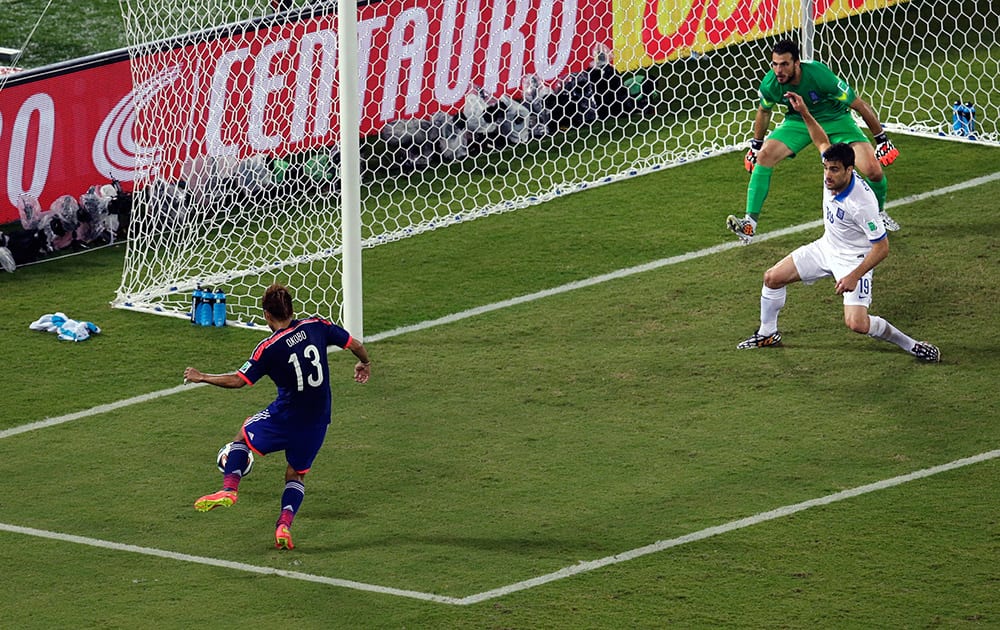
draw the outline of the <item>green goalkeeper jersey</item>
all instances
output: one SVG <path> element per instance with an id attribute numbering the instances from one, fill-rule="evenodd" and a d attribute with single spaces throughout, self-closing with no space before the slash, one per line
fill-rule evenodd
<path id="1" fill-rule="evenodd" d="M 789 103 L 784 94 L 789 91 L 799 94 L 807 104 L 810 112 L 820 123 L 838 119 L 848 114 L 850 105 L 856 98 L 856 94 L 848 84 L 835 75 L 831 69 L 823 63 L 814 61 L 801 61 L 801 77 L 798 85 L 782 84 L 777 81 L 773 70 L 769 71 L 762 80 L 759 92 L 760 96 L 760 107 L 770 110 L 780 103 L 788 107 Z M 801 116 L 789 107 L 785 117 L 801 120 Z"/>

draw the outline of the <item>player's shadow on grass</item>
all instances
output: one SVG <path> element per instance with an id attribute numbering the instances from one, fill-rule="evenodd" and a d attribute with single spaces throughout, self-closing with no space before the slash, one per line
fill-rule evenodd
<path id="1" fill-rule="evenodd" d="M 348 551 L 424 545 L 431 547 L 458 548 L 538 557 L 540 553 L 548 557 L 557 556 L 575 557 L 582 552 L 590 553 L 596 556 L 608 553 L 607 548 L 592 541 L 569 540 L 544 537 L 535 538 L 521 537 L 483 537 L 440 535 L 401 535 L 383 539 L 373 539 L 351 543 L 335 542 L 328 544 L 309 543 L 310 552 L 344 552 Z"/>
<path id="2" fill-rule="evenodd" d="M 318 508 L 320 509 L 313 509 L 310 513 L 310 518 L 320 519 L 330 521 L 346 521 L 364 519 L 370 517 L 367 513 L 358 511 L 348 510 L 341 510 Z"/>

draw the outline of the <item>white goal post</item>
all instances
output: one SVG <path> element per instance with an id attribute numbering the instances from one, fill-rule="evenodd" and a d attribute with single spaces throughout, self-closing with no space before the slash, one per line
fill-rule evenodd
<path id="1" fill-rule="evenodd" d="M 829 65 L 871 103 L 889 130 L 1000 146 L 1000 43 L 997 35 L 1000 7 L 988 0 L 377 0 L 348 5 L 299 0 L 120 0 L 132 57 L 136 151 L 142 158 L 121 285 L 114 306 L 187 318 L 196 286 L 213 287 L 226 293 L 230 325 L 262 326 L 258 297 L 275 280 L 293 286 L 300 312 L 337 318 L 360 337 L 362 328 L 360 251 L 441 227 L 545 202 L 556 197 L 744 147 L 751 132 L 756 91 L 776 40 L 799 39 L 804 53 Z M 720 220 L 741 199 L 718 209 Z"/>

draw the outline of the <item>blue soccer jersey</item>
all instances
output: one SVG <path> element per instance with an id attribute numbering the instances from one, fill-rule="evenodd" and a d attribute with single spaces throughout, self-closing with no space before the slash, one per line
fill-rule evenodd
<path id="1" fill-rule="evenodd" d="M 351 335 L 339 326 L 321 318 L 314 317 L 300 320 L 293 320 L 288 327 L 275 332 L 257 345 L 250 358 L 236 373 L 251 386 L 265 376 L 270 377 L 277 387 L 278 395 L 268 409 L 270 413 L 282 421 L 297 424 L 329 424 L 331 417 L 331 395 L 327 351 L 328 346 L 346 347 L 351 341 Z"/>

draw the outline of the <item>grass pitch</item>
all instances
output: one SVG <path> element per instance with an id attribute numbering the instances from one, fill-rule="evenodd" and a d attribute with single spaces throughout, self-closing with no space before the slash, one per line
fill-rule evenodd
<path id="1" fill-rule="evenodd" d="M 997 508 L 1000 462 L 983 461 L 536 585 L 532 579 L 744 519 L 1000 448 L 996 378 L 1000 370 L 997 181 L 891 207 L 903 227 L 875 276 L 875 313 L 943 349 L 942 365 L 920 365 L 894 347 L 847 332 L 832 285 L 793 286 L 782 319 L 784 348 L 737 353 L 733 346 L 756 326 L 760 280 L 764 269 L 820 229 L 768 240 L 403 334 L 385 332 L 728 242 L 722 218 L 742 208 L 746 181 L 736 154 L 570 196 L 539 207 L 465 224 L 365 252 L 365 310 L 375 369 L 369 385 L 353 385 L 346 356 L 333 356 L 334 424 L 308 483 L 293 553 L 275 552 L 269 537 L 282 484 L 280 455 L 259 459 L 234 508 L 199 515 L 190 506 L 196 497 L 216 487 L 215 452 L 244 418 L 273 397 L 269 383 L 236 392 L 190 387 L 173 394 L 186 364 L 217 372 L 237 368 L 260 336 L 250 331 L 193 328 L 180 321 L 108 309 L 121 274 L 122 251 L 110 249 L 0 274 L 0 345 L 4 389 L 0 417 L 0 574 L 0 627 L 185 628 L 226 622 L 271 627 L 332 628 L 992 627 L 1000 624 Z M 940 189 L 996 172 L 996 149 L 894 136 L 903 156 L 889 169 L 891 201 Z M 117 2 L 52 4 L 22 63 L 32 67 L 122 46 Z M 820 168 L 806 153 L 778 168 L 760 228 L 765 232 L 813 221 L 819 214 Z M 30 320 L 56 310 L 100 324 L 104 333 L 74 345 L 26 329 Z M 17 25 L 36 15 L 44 2 L 4 2 L 3 45 L 19 46 Z M 21 433 L 28 423 L 80 413 L 81 418 Z M 453 602 L 495 590 L 497 596 L 463 606 Z"/>
<path id="2" fill-rule="evenodd" d="M 1000 366 L 997 318 L 995 181 L 890 208 L 904 230 L 891 236 L 892 252 L 876 272 L 874 313 L 942 347 L 944 363 L 924 366 L 892 346 L 848 332 L 831 283 L 792 287 L 781 322 L 786 344 L 778 349 L 737 353 L 734 345 L 756 326 L 761 273 L 789 250 L 819 234 L 819 227 L 403 334 L 380 333 L 730 241 L 721 219 L 739 205 L 745 181 L 736 154 L 567 197 L 551 203 L 365 251 L 366 326 L 376 367 L 370 384 L 354 385 L 347 356 L 333 355 L 334 421 L 295 525 L 296 551 L 281 554 L 270 546 L 284 466 L 280 455 L 259 459 L 234 508 L 200 515 L 190 504 L 218 484 L 214 455 L 245 417 L 272 399 L 270 383 L 235 392 L 199 387 L 0 439 L 0 472 L 7 488 L 0 503 L 0 566 L 6 579 L 0 617 L 16 627 L 191 627 L 221 618 L 270 627 L 580 628 L 585 627 L 902 627 L 999 623 L 995 493 L 1000 487 L 1000 463 L 992 459 L 521 590 L 511 586 L 570 567 L 999 448 L 995 378 Z M 248 330 L 195 328 L 177 320 L 110 310 L 123 254 L 112 248 L 0 275 L 0 343 L 6 384 L 0 431 L 177 387 L 186 364 L 218 372 L 239 366 L 260 336 Z M 992 173 L 996 152 L 981 147 L 899 138 L 903 156 L 890 170 L 890 199 L 899 200 Z M 765 233 L 818 218 L 820 165 L 805 155 L 778 168 L 761 227 Z M 55 309 L 99 324 L 105 332 L 77 345 L 26 329 L 31 320 Z M 513 591 L 466 606 L 447 602 L 506 587 Z M 242 570 L 241 566 L 317 576 L 318 583 Z M 47 539 L 11 528 L 34 528 L 57 536 Z M 377 587 L 375 592 L 350 588 L 338 579 Z"/>

